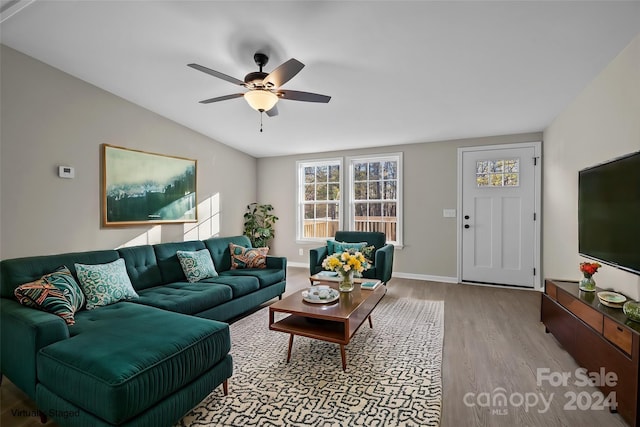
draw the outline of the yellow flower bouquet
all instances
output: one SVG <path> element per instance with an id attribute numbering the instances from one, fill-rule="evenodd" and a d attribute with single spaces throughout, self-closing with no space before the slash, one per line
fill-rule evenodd
<path id="1" fill-rule="evenodd" d="M 330 271 L 336 271 L 341 277 L 340 290 L 346 292 L 353 290 L 353 280 L 354 274 L 361 275 L 361 273 L 369 268 L 369 263 L 362 253 L 358 251 L 343 251 L 345 252 L 332 254 L 324 259 L 322 263 L 322 267 Z"/>

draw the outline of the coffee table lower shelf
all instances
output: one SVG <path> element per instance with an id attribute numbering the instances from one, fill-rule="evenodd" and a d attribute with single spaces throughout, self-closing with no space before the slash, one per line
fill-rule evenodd
<path id="1" fill-rule="evenodd" d="M 269 306 L 269 329 L 290 334 L 287 362 L 290 361 L 294 336 L 297 335 L 333 343 L 339 344 L 342 361 L 342 367 L 346 372 L 346 360 L 345 347 L 364 322 L 368 320 L 369 326 L 372 327 L 371 313 L 386 293 L 386 286 L 379 286 L 372 290 L 362 289 L 358 283 L 351 293 L 339 293 L 339 299 L 327 304 L 320 304 L 310 303 L 303 300 L 303 290 L 294 293 L 281 300 L 275 302 Z M 335 282 L 328 285 L 337 290 L 339 283 Z M 279 318 L 275 322 L 275 313 L 280 313 Z"/>
<path id="2" fill-rule="evenodd" d="M 276 322 L 273 321 L 273 312 L 271 312 L 269 329 L 276 331 L 283 332 L 290 334 L 287 356 L 287 363 L 290 362 L 292 348 L 294 335 L 304 336 L 310 338 L 339 344 L 343 371 L 346 371 L 346 356 L 345 345 L 349 343 L 350 337 L 344 322 L 335 321 L 294 315 L 290 315 Z M 370 316 L 368 316 L 369 326 L 372 327 L 372 321 Z"/>

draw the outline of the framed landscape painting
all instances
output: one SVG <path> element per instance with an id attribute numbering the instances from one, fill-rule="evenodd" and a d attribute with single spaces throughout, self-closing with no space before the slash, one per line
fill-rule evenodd
<path id="1" fill-rule="evenodd" d="M 147 224 L 197 222 L 196 174 L 197 164 L 196 160 L 151 153 L 103 144 L 102 185 L 103 226 L 118 226 Z"/>

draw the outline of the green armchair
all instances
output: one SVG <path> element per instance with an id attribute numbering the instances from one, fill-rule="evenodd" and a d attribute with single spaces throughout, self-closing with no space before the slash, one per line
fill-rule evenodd
<path id="1" fill-rule="evenodd" d="M 386 243 L 386 237 L 384 233 L 378 232 L 341 231 L 337 231 L 334 240 L 337 242 L 355 243 L 366 242 L 368 246 L 374 246 L 374 252 L 370 260 L 372 263 L 371 267 L 363 272 L 363 277 L 380 280 L 385 284 L 391 279 L 393 267 L 393 263 L 394 249 L 393 245 Z M 322 262 L 329 254 L 328 246 L 325 246 L 309 250 L 310 262 L 310 274 L 313 275 L 323 270 Z"/>

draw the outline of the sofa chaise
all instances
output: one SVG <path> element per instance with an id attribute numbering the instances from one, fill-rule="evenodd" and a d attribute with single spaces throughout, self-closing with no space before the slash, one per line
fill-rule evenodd
<path id="1" fill-rule="evenodd" d="M 0 306 L 1 326 L 0 371 L 35 401 L 42 415 L 51 417 L 62 426 L 171 426 L 221 384 L 227 393 L 227 380 L 232 374 L 231 341 L 228 324 L 223 322 L 238 316 L 283 293 L 286 285 L 286 258 L 267 256 L 265 268 L 233 269 L 230 244 L 248 248 L 251 242 L 244 235 L 195 241 L 149 245 L 109 250 L 9 259 L 0 262 Z M 123 259 L 129 279 L 139 297 L 75 313 L 75 323 L 70 325 L 60 316 L 20 304 L 13 291 L 20 285 L 34 281 L 62 266 L 66 266 L 77 280 L 76 264 L 102 265 Z M 217 275 L 194 283 L 188 281 L 178 258 L 178 251 L 200 251 L 204 249 L 210 253 Z"/>

